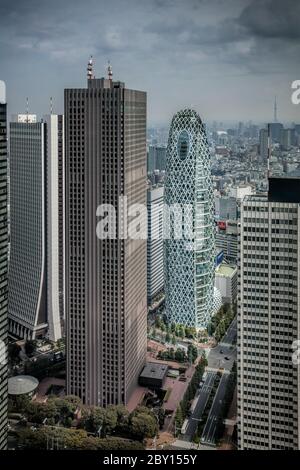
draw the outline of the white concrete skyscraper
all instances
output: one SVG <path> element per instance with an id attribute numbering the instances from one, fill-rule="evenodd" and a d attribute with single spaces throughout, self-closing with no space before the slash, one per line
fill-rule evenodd
<path id="1" fill-rule="evenodd" d="M 200 328 L 206 328 L 214 309 L 214 259 L 215 239 L 214 206 L 210 165 L 210 154 L 204 125 L 197 113 L 190 108 L 179 112 L 173 117 L 170 130 L 167 151 L 165 190 L 165 204 L 169 208 L 170 220 L 174 222 L 181 210 L 182 218 L 178 228 L 182 228 L 182 238 L 176 236 L 172 229 L 176 225 L 171 222 L 171 230 L 168 238 L 164 243 L 166 313 L 170 321 Z M 165 230 L 168 222 L 166 217 L 164 225 Z"/>
<path id="2" fill-rule="evenodd" d="M 240 449 L 270 450 L 275 449 L 300 449 L 300 366 L 292 358 L 294 341 L 299 340 L 300 326 L 300 211 L 299 178 L 269 178 L 269 196 L 247 196 L 243 202 L 241 210 L 240 241 L 238 327 L 238 443 Z M 295 344 L 295 349 L 300 348 Z"/>
<path id="3" fill-rule="evenodd" d="M 59 192 L 62 183 L 60 173 L 63 169 L 63 134 L 62 117 L 53 115 L 46 117 L 38 123 L 35 115 L 18 115 L 17 122 L 12 122 L 10 126 L 10 186 L 11 240 L 8 305 L 10 333 L 16 338 L 34 339 L 40 336 L 46 336 L 54 342 L 61 338 L 61 321 L 60 286 L 63 263 L 60 245 L 63 231 L 61 220 L 63 216 L 62 197 Z"/>

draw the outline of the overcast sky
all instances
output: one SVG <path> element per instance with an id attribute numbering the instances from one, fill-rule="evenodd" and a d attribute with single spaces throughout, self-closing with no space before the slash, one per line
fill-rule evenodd
<path id="1" fill-rule="evenodd" d="M 41 114 L 49 112 L 49 97 L 53 96 L 55 112 L 63 112 L 63 88 L 68 87 L 82 87 L 86 85 L 86 64 L 91 53 L 94 57 L 96 75 L 100 77 L 106 73 L 107 59 L 111 62 L 115 79 L 123 80 L 128 87 L 148 91 L 148 125 L 168 124 L 172 114 L 183 107 L 193 105 L 205 121 L 253 120 L 262 122 L 272 119 L 274 96 L 277 95 L 279 120 L 300 122 L 300 107 L 291 103 L 291 82 L 300 78 L 300 0 L 79 0 L 0 0 L 0 79 L 6 80 L 7 96 L 11 113 L 24 112 L 26 107 L 26 96 L 30 97 L 30 112 Z"/>

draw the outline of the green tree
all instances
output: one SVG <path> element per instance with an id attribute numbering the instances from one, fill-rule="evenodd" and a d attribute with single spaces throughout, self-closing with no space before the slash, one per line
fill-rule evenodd
<path id="1" fill-rule="evenodd" d="M 27 340 L 25 344 L 25 352 L 27 356 L 31 356 L 35 351 L 37 346 L 37 341 L 35 340 Z"/>
<path id="2" fill-rule="evenodd" d="M 21 351 L 21 347 L 16 343 L 9 343 L 8 346 L 8 357 L 11 362 L 12 363 L 14 364 L 20 361 L 20 357 L 19 356 Z"/>
<path id="3" fill-rule="evenodd" d="M 186 355 L 183 349 L 179 348 L 178 348 L 175 353 L 175 360 L 179 362 L 184 362 L 186 358 Z"/>
<path id="4" fill-rule="evenodd" d="M 134 437 L 139 440 L 143 440 L 146 437 L 154 437 L 158 432 L 156 419 L 148 414 L 144 413 L 139 413 L 131 419 L 131 432 Z"/>

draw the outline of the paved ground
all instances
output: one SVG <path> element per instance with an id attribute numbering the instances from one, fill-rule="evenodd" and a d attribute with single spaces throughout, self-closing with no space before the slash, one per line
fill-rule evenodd
<path id="1" fill-rule="evenodd" d="M 148 388 L 137 385 L 135 389 L 131 395 L 128 403 L 127 403 L 126 407 L 129 412 L 131 412 L 139 405 L 140 405 L 145 395 L 148 391 Z"/>
<path id="2" fill-rule="evenodd" d="M 66 380 L 57 378 L 51 377 L 45 377 L 39 384 L 36 395 L 36 400 L 40 402 L 44 402 L 47 401 L 48 396 L 46 394 L 51 385 L 58 385 L 64 387 L 65 387 L 65 381 Z M 64 391 L 60 392 L 60 396 L 64 396 Z"/>
<path id="3" fill-rule="evenodd" d="M 198 399 L 193 412 L 189 419 L 185 434 L 182 436 L 182 440 L 186 441 L 191 442 L 196 431 L 200 420 L 206 405 L 208 399 L 211 392 L 216 374 L 215 372 L 208 372 L 205 382 L 198 397 Z"/>
<path id="4" fill-rule="evenodd" d="M 231 370 L 233 363 L 236 359 L 236 348 L 234 344 L 237 333 L 237 321 L 235 317 L 227 332 L 223 338 L 221 343 L 218 344 L 215 348 L 211 349 L 208 355 L 208 367 L 217 369 L 222 368 L 229 371 Z M 230 358 L 226 361 L 225 357 Z"/>
<path id="5" fill-rule="evenodd" d="M 223 374 L 212 405 L 206 424 L 203 431 L 201 439 L 201 443 L 205 443 L 209 445 L 215 445 L 215 440 L 216 436 L 215 436 L 217 429 L 217 421 L 221 411 L 224 398 L 229 377 L 229 374 Z"/>

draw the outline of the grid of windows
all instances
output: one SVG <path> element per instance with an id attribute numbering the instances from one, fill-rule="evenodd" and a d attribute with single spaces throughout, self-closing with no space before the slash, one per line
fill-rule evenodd
<path id="1" fill-rule="evenodd" d="M 126 196 L 128 204 L 146 203 L 146 93 L 124 89 L 124 84 L 103 79 L 89 79 L 87 89 L 65 89 L 66 157 L 66 326 L 68 346 L 67 369 L 67 382 L 68 392 L 80 396 L 85 403 L 105 406 L 111 404 L 126 403 L 145 360 L 146 346 L 146 241 L 133 241 L 126 239 L 112 239 L 98 240 L 96 234 L 96 209 L 101 204 L 112 204 L 117 212 L 117 232 L 119 228 L 119 196 Z"/>
<path id="2" fill-rule="evenodd" d="M 240 247 L 239 272 L 238 347 L 238 430 L 239 448 L 244 449 L 298 449 L 299 430 L 298 415 L 298 366 L 293 364 L 291 347 L 294 340 L 298 338 L 299 316 L 299 225 L 300 204 L 268 202 L 267 198 L 253 196 L 246 199 L 242 205 L 239 239 Z"/>

